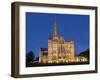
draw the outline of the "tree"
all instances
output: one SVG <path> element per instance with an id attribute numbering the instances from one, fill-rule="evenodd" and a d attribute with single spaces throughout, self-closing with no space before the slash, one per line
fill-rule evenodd
<path id="1" fill-rule="evenodd" d="M 40 56 L 36 57 L 36 61 L 39 61 L 39 57 Z"/>
<path id="2" fill-rule="evenodd" d="M 79 56 L 81 56 L 86 57 L 89 61 L 89 49 L 86 49 L 86 50 L 80 53 Z"/>
<path id="3" fill-rule="evenodd" d="M 34 59 L 35 61 L 35 53 L 34 55 L 33 51 L 29 51 L 31 52 L 26 53 L 26 67 L 31 67 L 33 64 Z"/>

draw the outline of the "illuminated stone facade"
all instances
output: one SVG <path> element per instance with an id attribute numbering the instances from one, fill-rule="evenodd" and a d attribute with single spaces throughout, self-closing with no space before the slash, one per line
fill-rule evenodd
<path id="1" fill-rule="evenodd" d="M 53 37 L 49 37 L 48 40 L 48 48 L 41 48 L 39 56 L 39 63 L 45 63 L 43 64 L 48 63 L 66 63 L 80 61 L 80 58 L 75 56 L 75 51 L 74 40 L 66 41 L 65 40 L 63 37 L 58 35 L 57 29 L 56 22 L 54 24 L 54 28 Z"/>

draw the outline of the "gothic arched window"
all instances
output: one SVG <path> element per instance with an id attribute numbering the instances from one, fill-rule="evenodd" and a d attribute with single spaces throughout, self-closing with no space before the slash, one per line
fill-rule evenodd
<path id="1" fill-rule="evenodd" d="M 61 47 L 61 51 L 62 53 L 66 53 L 66 51 L 64 47 L 62 45 Z"/>

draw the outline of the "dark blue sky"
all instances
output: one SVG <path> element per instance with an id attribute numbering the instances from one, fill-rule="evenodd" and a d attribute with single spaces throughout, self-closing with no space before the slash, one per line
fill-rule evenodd
<path id="1" fill-rule="evenodd" d="M 81 15 L 65 14 L 55 14 L 39 13 L 35 13 L 27 12 L 26 15 L 26 53 L 30 51 L 33 51 L 37 57 L 38 55 L 41 47 L 42 48 L 47 48 L 48 42 L 48 37 L 49 35 L 53 35 L 54 23 L 55 18 L 56 18 L 56 22 L 59 35 L 59 36 L 63 36 L 66 41 L 68 41 L 73 38 L 75 42 L 75 50 L 77 54 L 78 54 L 83 51 L 87 49 L 88 47 L 89 49 L 89 15 Z"/>

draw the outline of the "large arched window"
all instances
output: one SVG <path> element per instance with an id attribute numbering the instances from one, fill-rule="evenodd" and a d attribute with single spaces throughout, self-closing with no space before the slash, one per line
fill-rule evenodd
<path id="1" fill-rule="evenodd" d="M 66 52 L 65 48 L 61 45 L 61 53 L 66 53 Z"/>
<path id="2" fill-rule="evenodd" d="M 65 48 L 61 45 L 58 49 L 58 53 L 66 53 L 66 52 Z"/>

